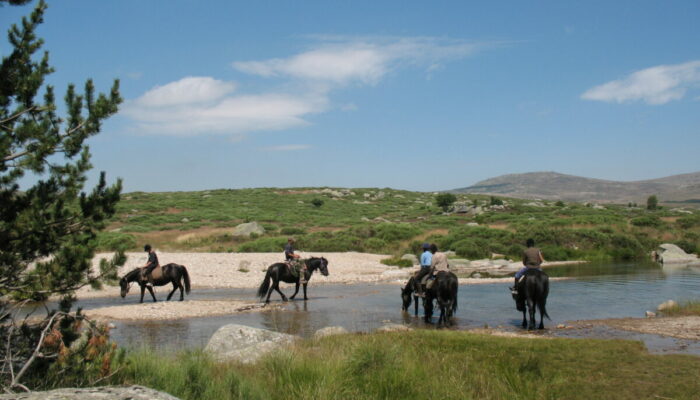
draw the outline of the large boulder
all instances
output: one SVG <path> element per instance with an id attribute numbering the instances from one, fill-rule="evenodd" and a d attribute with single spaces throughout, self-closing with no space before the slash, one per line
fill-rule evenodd
<path id="1" fill-rule="evenodd" d="M 249 237 L 253 234 L 261 235 L 265 233 L 264 227 L 257 222 L 253 221 L 255 222 L 245 223 L 241 224 L 235 227 L 232 236 L 237 237 Z"/>
<path id="2" fill-rule="evenodd" d="M 145 400 L 177 400 L 179 399 L 166 393 L 157 391 L 146 387 L 133 385 L 135 386 L 107 386 L 91 388 L 65 388 L 48 391 L 0 395 L 0 399 L 45 400 L 93 400 L 116 399 Z"/>
<path id="3" fill-rule="evenodd" d="M 244 363 L 252 363 L 262 356 L 268 353 L 276 350 L 280 350 L 289 345 L 300 338 L 296 336 L 237 324 L 228 324 L 218 329 L 210 339 L 204 350 L 213 355 L 216 360 L 223 361 L 238 361 Z"/>
<path id="4" fill-rule="evenodd" d="M 660 245 L 656 252 L 657 261 L 665 264 L 676 263 L 690 263 L 698 261 L 698 257 L 694 254 L 689 254 L 679 247 L 673 244 L 666 243 Z"/>

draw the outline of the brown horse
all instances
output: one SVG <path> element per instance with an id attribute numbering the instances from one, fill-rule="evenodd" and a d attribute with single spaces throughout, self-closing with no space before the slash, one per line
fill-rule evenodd
<path id="1" fill-rule="evenodd" d="M 184 301 L 183 286 L 182 282 L 184 279 L 184 293 L 190 294 L 190 280 L 186 267 L 181 265 L 172 263 L 162 266 L 162 277 L 154 277 L 154 286 L 163 286 L 172 283 L 173 287 L 166 300 L 170 300 L 175 291 L 180 288 L 180 301 Z M 132 282 L 137 282 L 141 290 L 140 302 L 142 304 L 146 287 L 155 302 L 157 301 L 152 287 L 147 285 L 148 281 L 142 273 L 142 268 L 136 268 L 123 276 L 120 281 L 121 293 L 121 297 L 124 298 L 129 290 Z"/>

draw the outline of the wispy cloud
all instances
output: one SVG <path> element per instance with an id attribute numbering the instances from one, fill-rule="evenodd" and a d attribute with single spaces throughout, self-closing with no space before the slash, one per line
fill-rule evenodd
<path id="1" fill-rule="evenodd" d="M 355 83 L 375 85 L 389 72 L 405 64 L 424 66 L 431 72 L 437 69 L 442 62 L 467 57 L 488 44 L 456 40 L 433 38 L 351 37 L 340 37 L 326 36 L 318 37 L 321 41 L 315 48 L 286 58 L 277 58 L 261 61 L 233 62 L 233 67 L 239 71 L 266 77 L 288 77 L 302 80 L 317 81 L 340 85 Z"/>
<path id="2" fill-rule="evenodd" d="M 293 151 L 306 150 L 310 148 L 311 148 L 311 146 L 306 144 L 290 144 L 288 145 L 282 145 L 267 147 L 263 148 L 263 150 L 268 151 L 277 151 L 275 152 L 284 151 Z"/>
<path id="3" fill-rule="evenodd" d="M 700 60 L 674 65 L 661 65 L 637 71 L 622 79 L 613 81 L 591 88 L 581 95 L 581 99 L 622 103 L 634 101 L 643 101 L 648 104 L 657 105 L 664 104 L 674 100 L 678 100 L 684 97 L 688 89 L 697 87 L 700 82 Z"/>
<path id="4" fill-rule="evenodd" d="M 446 62 L 466 57 L 491 44 L 441 38 L 361 37 L 315 36 L 313 45 L 307 50 L 289 57 L 255 61 L 234 62 L 232 66 L 239 71 L 261 77 L 280 79 L 279 89 L 265 93 L 237 94 L 237 83 L 206 77 L 188 77 L 153 88 L 137 98 L 126 102 L 121 113 L 135 122 L 135 128 L 142 132 L 175 135 L 230 134 L 239 138 L 252 131 L 282 130 L 307 125 L 309 115 L 334 110 L 352 111 L 358 108 L 354 103 L 331 106 L 331 92 L 349 84 L 373 86 L 379 84 L 386 75 L 403 67 L 424 68 L 428 78 L 443 68 Z M 276 151 L 301 149 L 282 147 Z"/>

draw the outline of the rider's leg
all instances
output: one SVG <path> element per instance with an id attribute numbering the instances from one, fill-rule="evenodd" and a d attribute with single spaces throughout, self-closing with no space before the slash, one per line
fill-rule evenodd
<path id="1" fill-rule="evenodd" d="M 523 267 L 517 272 L 516 273 L 514 279 L 514 285 L 510 289 L 512 293 L 513 294 L 517 295 L 518 293 L 517 289 L 518 283 L 518 282 L 523 275 L 527 270 L 528 267 Z"/>
<path id="2" fill-rule="evenodd" d="M 416 291 L 420 297 L 424 297 L 423 287 L 422 282 L 423 277 L 428 274 L 430 269 L 428 268 L 422 267 L 417 274 L 415 278 L 416 286 Z"/>
<path id="3" fill-rule="evenodd" d="M 154 286 L 154 281 L 152 276 L 152 272 L 155 268 L 155 266 L 147 267 L 147 268 L 145 272 L 148 282 L 151 286 Z"/>

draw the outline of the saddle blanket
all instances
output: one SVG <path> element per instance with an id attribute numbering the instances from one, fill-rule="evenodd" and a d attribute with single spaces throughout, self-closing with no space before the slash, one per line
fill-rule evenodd
<path id="1" fill-rule="evenodd" d="M 159 267 L 154 268 L 151 274 L 154 281 L 161 279 L 163 276 L 163 270 L 162 266 L 157 266 Z M 147 280 L 147 278 L 145 274 L 146 267 L 141 267 L 141 272 L 142 280 Z"/>

